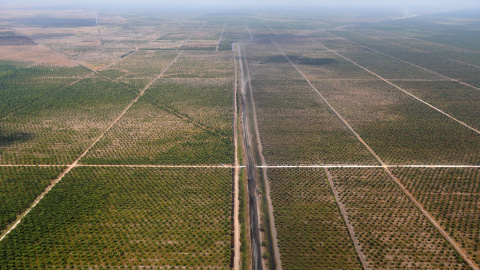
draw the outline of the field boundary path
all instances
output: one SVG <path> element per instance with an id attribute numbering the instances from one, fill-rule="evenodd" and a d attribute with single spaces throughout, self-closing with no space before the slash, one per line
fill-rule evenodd
<path id="1" fill-rule="evenodd" d="M 245 26 L 247 31 L 250 36 L 251 40 L 254 40 L 254 37 L 253 37 L 249 28 L 246 22 L 244 21 Z"/>
<path id="2" fill-rule="evenodd" d="M 479 266 L 469 258 L 466 252 L 442 227 L 433 217 L 416 199 L 392 173 L 389 168 L 377 154 L 373 150 L 360 136 L 342 116 L 334 108 L 324 97 L 320 92 L 290 59 L 277 45 L 274 41 L 270 39 L 272 43 L 277 49 L 307 82 L 317 95 L 354 135 L 366 148 L 375 158 L 390 178 L 392 180 L 417 208 L 423 215 L 455 250 L 462 259 L 473 269 L 480 270 Z M 391 84 L 391 83 L 367 69 L 344 57 L 332 50 L 317 42 L 315 42 L 329 51 L 338 55 L 361 68 Z"/>
<path id="3" fill-rule="evenodd" d="M 0 236 L 0 242 L 12 231 L 31 210 L 35 207 L 54 186 L 61 181 L 63 177 L 69 173 L 72 169 L 78 166 L 80 159 L 84 157 L 88 152 L 92 148 L 96 145 L 97 142 L 101 140 L 104 136 L 125 114 L 138 100 L 151 85 L 158 79 L 163 76 L 166 71 L 175 63 L 177 59 L 183 52 L 179 52 L 177 56 L 166 66 L 160 74 L 149 82 L 140 92 L 125 108 L 110 124 L 75 160 L 72 164 L 68 165 L 66 169 L 54 180 L 52 182 L 34 201 L 23 213 L 19 215 L 15 221 L 11 225 L 7 226 L 7 228 Z"/>
<path id="4" fill-rule="evenodd" d="M 220 37 L 216 47 L 216 50 L 214 51 L 218 51 L 219 47 L 220 44 L 223 38 L 224 34 L 227 24 L 228 23 L 225 23 Z"/>

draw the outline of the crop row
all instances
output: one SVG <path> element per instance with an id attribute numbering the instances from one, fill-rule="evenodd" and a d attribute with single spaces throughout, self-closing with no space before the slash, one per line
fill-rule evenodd
<path id="1" fill-rule="evenodd" d="M 467 265 L 461 260 L 452 248 L 400 190 L 382 169 L 344 169 L 331 169 L 334 183 L 340 195 L 340 199 L 345 206 L 349 218 L 354 228 L 357 237 L 360 243 L 362 251 L 365 255 L 370 268 L 379 269 L 468 269 Z"/>
<path id="2" fill-rule="evenodd" d="M 24 218 L 21 224 L 0 243 L 0 269 L 64 269 L 68 268 L 79 269 L 140 267 L 157 268 L 189 268 L 206 267 L 210 269 L 229 269 L 230 251 L 231 170 L 227 169 L 163 169 L 141 168 L 94 168 L 80 167 L 73 170 Z"/>
<path id="3" fill-rule="evenodd" d="M 313 169 L 269 169 L 268 173 L 271 189 L 270 193 L 274 209 L 275 224 L 283 269 L 361 269 L 353 244 L 329 186 L 323 170 Z"/>
<path id="4" fill-rule="evenodd" d="M 480 225 L 478 221 L 480 216 L 480 174 L 478 169 L 442 168 L 403 168 L 401 169 L 393 169 L 394 174 L 397 175 L 404 184 L 420 202 L 440 223 L 443 228 L 468 252 L 476 263 L 480 264 Z"/>
<path id="5" fill-rule="evenodd" d="M 9 224 L 13 222 L 19 214 L 27 208 L 34 200 L 50 183 L 55 177 L 57 177 L 62 169 L 61 167 L 0 167 L 0 221 L 0 233 Z"/>

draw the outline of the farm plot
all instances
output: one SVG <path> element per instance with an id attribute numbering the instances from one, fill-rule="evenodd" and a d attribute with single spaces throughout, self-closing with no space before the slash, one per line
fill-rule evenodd
<path id="1" fill-rule="evenodd" d="M 388 164 L 480 164 L 480 136 L 456 122 L 426 106 L 382 81 L 323 81 L 311 81 L 316 87 L 337 110 L 352 126 L 375 152 Z"/>
<path id="2" fill-rule="evenodd" d="M 375 160 L 328 108 L 325 104 L 318 99 L 310 87 L 290 65 L 280 60 L 283 56 L 276 53 L 272 43 L 265 45 L 250 45 L 246 47 L 246 52 L 252 80 L 253 95 L 257 109 L 257 114 L 259 129 L 264 155 L 268 165 L 301 164 L 331 164 L 342 163 L 365 164 L 376 164 Z"/>
<path id="3" fill-rule="evenodd" d="M 214 23 L 207 23 L 207 25 L 198 32 L 188 41 L 180 48 L 183 50 L 215 50 L 224 27 L 224 24 L 218 24 Z"/>
<path id="4" fill-rule="evenodd" d="M 480 124 L 478 116 L 480 115 L 480 91 L 456 82 L 437 82 L 415 81 L 391 81 L 402 88 L 449 114 L 475 128 L 480 130 Z"/>
<path id="5" fill-rule="evenodd" d="M 375 51 L 365 51 L 363 52 L 342 52 L 341 54 L 384 78 L 388 80 L 396 79 L 419 80 L 450 80 L 432 71 L 428 71 L 423 69 L 401 61 Z M 327 47 L 336 51 L 336 45 L 332 44 Z M 360 45 L 353 44 L 350 46 L 358 46 Z M 322 44 L 321 40 L 318 41 Z"/>
<path id="6" fill-rule="evenodd" d="M 350 31 L 330 31 L 330 32 L 348 39 L 349 40 L 397 58 L 449 77 L 468 83 L 478 83 L 479 81 L 478 74 L 480 70 L 480 67 L 475 67 L 467 64 L 452 60 L 425 52 L 416 50 L 403 46 L 390 43 Z M 417 70 L 413 65 L 412 67 L 415 71 Z M 366 68 L 370 67 L 367 63 Z M 477 88 L 480 85 L 476 84 Z M 357 62 L 361 64 L 363 62 Z"/>
<path id="7" fill-rule="evenodd" d="M 368 28 L 386 31 L 426 41 L 459 48 L 476 51 L 480 51 L 477 32 L 478 18 L 478 10 L 472 9 L 473 10 L 454 13 L 448 13 L 419 16 L 403 20 L 393 20 L 376 24 L 369 25 Z"/>
<path id="8" fill-rule="evenodd" d="M 412 193 L 439 222 L 445 229 L 470 255 L 478 265 L 480 262 L 480 225 L 478 221 L 480 217 L 480 210 L 478 206 L 480 203 L 480 175 L 478 169 L 453 168 L 404 168 L 400 169 L 392 169 L 393 172 Z"/>
<path id="9" fill-rule="evenodd" d="M 26 209 L 45 188 L 49 185 L 52 180 L 58 176 L 63 168 L 61 167 L 0 167 L 0 234 L 7 225 L 13 222 L 16 218 L 16 216 Z"/>
<path id="10" fill-rule="evenodd" d="M 418 50 L 430 53 L 430 54 L 438 56 L 442 58 L 449 58 L 457 61 L 461 61 L 473 65 L 478 65 L 480 58 L 480 52 L 448 46 L 442 44 L 430 42 L 415 38 L 406 36 L 398 35 L 393 33 L 372 29 L 356 28 L 352 28 L 354 31 L 375 39 L 379 39 L 390 43 L 396 44 L 410 48 L 414 50 Z"/>
<path id="11" fill-rule="evenodd" d="M 0 64 L 0 100 L 3 100 L 0 104 L 0 118 L 15 110 L 27 105 L 33 101 L 38 99 L 55 91 L 68 84 L 73 82 L 86 74 L 87 70 L 82 67 L 75 67 L 73 68 L 59 67 L 33 66 L 28 68 L 24 67 L 15 66 L 15 63 L 4 62 Z"/>
<path id="12" fill-rule="evenodd" d="M 178 54 L 178 52 L 172 51 L 166 51 L 138 50 L 119 62 L 101 71 L 100 74 L 105 76 L 111 79 L 122 83 L 129 87 L 139 90 L 143 88 L 146 84 L 160 74 L 165 68 Z"/>
<path id="13" fill-rule="evenodd" d="M 92 140 L 96 136 L 117 116 L 130 100 L 134 99 L 134 93 L 110 81 L 91 78 L 93 79 L 84 79 L 38 101 L 7 118 L 0 121 L 0 127 L 3 144 L 0 149 L 0 163 L 5 164 L 69 164 L 83 151 Z"/>
<path id="14" fill-rule="evenodd" d="M 344 169 L 331 169 L 334 183 L 347 212 L 370 268 L 375 269 L 469 269 L 467 265 L 459 259 L 455 251 L 423 216 L 409 200 L 380 168 Z"/>
<path id="15" fill-rule="evenodd" d="M 311 80 L 335 79 L 342 80 L 369 80 L 378 79 L 373 75 L 365 72 L 341 57 L 333 54 L 324 48 L 312 46 L 312 40 L 307 38 L 297 37 L 290 37 L 286 38 L 275 38 L 275 42 L 285 53 L 294 64 L 300 67 L 303 74 L 307 76 Z M 288 63 L 287 59 L 281 55 L 280 55 L 274 59 L 280 63 Z M 336 50 L 343 50 L 350 51 L 352 48 L 346 48 L 341 45 L 335 45 Z M 353 50 L 362 50 L 362 48 L 353 48 Z M 335 42 L 340 42 L 336 40 Z"/>
<path id="16" fill-rule="evenodd" d="M 188 268 L 229 269 L 230 251 L 231 169 L 210 169 L 106 168 L 78 167 L 69 173 L 24 219 L 21 224 L 0 243 L 0 269 L 19 269 L 42 268 L 58 269 L 123 268 Z"/>
<path id="17" fill-rule="evenodd" d="M 345 225 L 332 193 L 328 185 L 324 171 L 317 169 L 269 169 L 268 174 L 271 190 L 271 194 L 274 211 L 277 234 L 283 269 L 362 269 Z"/>
<path id="18" fill-rule="evenodd" d="M 167 78 L 232 78 L 234 73 L 233 66 L 233 56 L 231 52 L 225 51 L 220 52 L 198 51 L 185 51 L 177 60 L 175 64 L 165 73 L 164 77 Z"/>
<path id="19" fill-rule="evenodd" d="M 480 138 L 477 134 L 458 123 L 439 113 L 383 81 L 379 80 L 317 80 L 311 77 L 311 82 L 325 97 L 333 106 L 386 163 L 393 164 L 476 164 L 480 162 L 479 156 Z M 307 69 L 305 63 L 299 63 L 295 65 L 301 70 Z M 308 67 L 313 72 L 317 67 L 313 64 Z M 338 70 L 340 77 L 343 70 Z"/>
<path id="20" fill-rule="evenodd" d="M 146 94 L 146 97 L 161 103 L 173 113 L 190 120 L 199 125 L 207 128 L 214 132 L 219 133 L 225 136 L 232 136 L 232 117 L 233 83 L 232 78 L 227 78 L 223 79 L 219 78 L 167 78 L 156 81 L 149 89 Z"/>
<path id="21" fill-rule="evenodd" d="M 153 99 L 147 96 L 142 96 L 120 120 L 91 150 L 80 162 L 90 164 L 167 164 L 171 165 L 230 164 L 233 159 L 232 137 L 217 133 L 206 127 L 200 126 L 191 120 L 174 113 L 160 100 Z"/>

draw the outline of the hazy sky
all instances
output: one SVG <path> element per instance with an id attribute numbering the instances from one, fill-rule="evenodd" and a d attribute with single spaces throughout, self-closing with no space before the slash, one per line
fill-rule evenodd
<path id="1" fill-rule="evenodd" d="M 179 7 L 204 7 L 209 8 L 213 7 L 226 8 L 230 7 L 234 8 L 243 7 L 247 8 L 264 7 L 310 7 L 314 8 L 319 7 L 329 7 L 333 6 L 340 7 L 378 7 L 382 8 L 391 7 L 430 7 L 433 9 L 440 9 L 444 8 L 455 9 L 459 9 L 474 6 L 480 7 L 480 0 L 316 0 L 239 0 L 171 0 L 167 1 L 163 0 L 139 0 L 135 1 L 119 0 L 73 0 L 69 1 L 53 0 L 45 0 L 41 1 L 35 0 L 0 0 L 0 9 L 2 6 L 9 6 L 13 3 L 16 5 L 38 6 L 53 5 L 67 5 L 71 4 L 85 6 L 85 7 L 106 6 L 118 7 L 122 6 L 145 7 L 151 6 L 158 7 L 166 6 L 170 7 L 174 6 Z"/>

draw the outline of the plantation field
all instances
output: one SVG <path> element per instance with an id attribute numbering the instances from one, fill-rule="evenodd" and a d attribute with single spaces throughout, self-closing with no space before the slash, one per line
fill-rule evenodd
<path id="1" fill-rule="evenodd" d="M 345 223 L 341 216 L 331 191 L 328 185 L 324 171 L 316 169 L 269 169 L 268 174 L 272 189 L 272 199 L 275 212 L 275 219 L 279 237 L 279 245 L 283 267 L 287 269 L 361 269 L 361 265 L 357 259 L 353 245 L 346 228 Z"/>
<path id="2" fill-rule="evenodd" d="M 480 199 L 479 173 L 478 169 L 462 169 L 458 168 L 450 169 L 446 168 L 428 169 L 404 169 L 394 169 L 393 171 L 402 181 L 440 222 L 446 229 L 469 253 L 477 264 L 480 263 L 480 239 L 479 234 L 480 230 L 478 222 L 479 216 L 479 210 L 478 206 Z"/>
<path id="3" fill-rule="evenodd" d="M 2 206 L 0 209 L 0 233 L 6 228 L 6 226 L 15 220 L 17 214 L 20 213 L 24 210 L 32 203 L 39 193 L 41 193 L 60 172 L 63 167 L 48 167 L 44 168 L 32 167 L 0 167 L 0 202 Z"/>
<path id="4" fill-rule="evenodd" d="M 468 269 L 448 244 L 408 200 L 381 169 L 331 169 L 334 183 L 337 187 L 340 195 L 340 199 L 344 204 L 357 236 L 367 259 L 369 267 L 373 269 L 384 269 L 388 268 L 403 269 L 409 268 L 414 269 Z"/>
<path id="5" fill-rule="evenodd" d="M 0 153 L 0 164 L 67 164 L 72 162 L 88 145 L 94 137 L 99 135 L 102 130 L 113 120 L 134 96 L 132 92 L 107 80 L 94 78 L 90 78 L 81 81 L 43 98 L 0 122 L 3 137 L 12 139 L 5 141 Z"/>
<path id="6" fill-rule="evenodd" d="M 19 227 L 6 237 L 0 244 L 1 269 L 60 268 L 86 269 L 95 267 L 116 268 L 126 265 L 133 267 L 203 267 L 221 269 L 229 269 L 230 236 L 231 171 L 227 169 L 210 169 L 92 168 L 84 167 L 75 169 L 53 189 L 22 222 Z"/>
<path id="7" fill-rule="evenodd" d="M 263 144 L 263 153 L 268 164 L 273 165 L 296 164 L 336 164 L 340 163 L 349 164 L 376 164 L 373 158 L 366 150 L 316 96 L 309 86 L 301 77 L 288 63 L 282 55 L 278 53 L 273 45 L 268 44 L 250 44 L 246 47 L 248 63 L 254 91 L 253 95 L 257 109 L 260 138 Z"/>
<path id="8" fill-rule="evenodd" d="M 369 12 L 357 10 L 296 10 L 232 11 L 116 10 L 72 10 L 1 9 L 0 20 L 0 269 L 461 269 L 480 269 L 479 201 L 480 189 L 480 57 L 479 20 L 475 11 L 436 13 L 407 17 L 397 12 Z"/>

